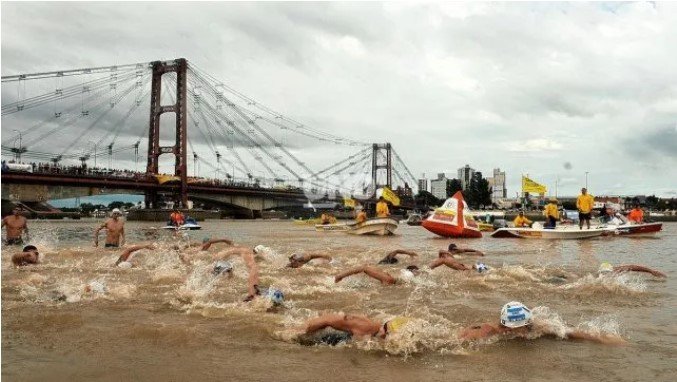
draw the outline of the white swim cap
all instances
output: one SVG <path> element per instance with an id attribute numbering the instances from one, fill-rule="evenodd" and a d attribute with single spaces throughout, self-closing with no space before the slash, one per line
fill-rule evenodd
<path id="1" fill-rule="evenodd" d="M 489 268 L 483 263 L 481 262 L 479 262 L 474 265 L 475 269 L 480 273 L 482 273 L 488 271 Z"/>
<path id="2" fill-rule="evenodd" d="M 268 248 L 262 245 L 257 245 L 253 250 L 255 254 L 260 254 Z"/>
<path id="3" fill-rule="evenodd" d="M 102 282 L 96 281 L 91 281 L 87 286 L 87 291 L 90 292 L 102 294 L 106 292 L 106 287 Z"/>
<path id="4" fill-rule="evenodd" d="M 415 274 L 410 270 L 406 269 L 401 269 L 400 271 L 401 277 L 402 279 L 407 281 L 411 280 L 415 278 Z"/>
<path id="5" fill-rule="evenodd" d="M 231 262 L 227 261 L 217 261 L 214 266 L 213 271 L 214 275 L 219 275 L 225 272 L 229 272 L 232 271 L 233 267 Z"/>
<path id="6" fill-rule="evenodd" d="M 122 214 L 120 209 L 116 208 L 115 208 L 111 211 L 111 215 L 116 214 L 120 214 L 120 215 Z"/>
<path id="7" fill-rule="evenodd" d="M 130 262 L 126 261 L 122 261 L 117 265 L 119 268 L 128 269 L 132 267 L 134 265 Z"/>
<path id="8" fill-rule="evenodd" d="M 510 328 L 516 328 L 525 326 L 529 324 L 531 320 L 532 315 L 530 310 L 526 306 L 519 302 L 514 301 L 508 303 L 504 305 L 501 311 L 501 315 L 500 322 L 503 326 Z"/>
<path id="9" fill-rule="evenodd" d="M 601 263 L 599 268 L 598 271 L 601 274 L 609 273 L 613 272 L 613 267 L 610 263 L 606 262 L 602 262 L 604 263 Z"/>

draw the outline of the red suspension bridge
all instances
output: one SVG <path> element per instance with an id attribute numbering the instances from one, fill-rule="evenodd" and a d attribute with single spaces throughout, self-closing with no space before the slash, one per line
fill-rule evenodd
<path id="1" fill-rule="evenodd" d="M 270 108 L 226 84 L 185 59 L 2 76 L 2 116 L 3 198 L 32 201 L 104 193 L 144 193 L 147 207 L 159 207 L 159 200 L 169 198 L 186 208 L 189 199 L 207 198 L 247 209 L 263 209 L 302 202 L 328 196 L 372 199 L 380 187 L 411 191 L 416 184 L 415 178 L 390 143 L 374 144 L 339 136 L 309 126 Z M 318 170 L 315 163 L 319 158 L 333 162 Z"/>

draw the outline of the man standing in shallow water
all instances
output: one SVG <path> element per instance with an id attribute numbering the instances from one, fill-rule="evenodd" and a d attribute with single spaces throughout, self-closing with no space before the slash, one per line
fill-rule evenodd
<path id="1" fill-rule="evenodd" d="M 111 211 L 111 218 L 107 219 L 106 222 L 96 229 L 94 233 L 94 246 L 98 248 L 98 240 L 99 232 L 103 229 L 107 230 L 105 245 L 106 248 L 118 248 L 124 244 L 124 221 L 119 218 L 122 214 L 119 209 L 116 208 Z"/>
<path id="2" fill-rule="evenodd" d="M 28 241 L 28 234 L 27 219 L 21 215 L 21 210 L 19 207 L 15 207 L 12 211 L 12 215 L 10 215 L 4 218 L 1 225 L 2 227 L 6 227 L 6 245 L 19 245 L 23 244 L 23 240 L 22 235 L 25 231 Z"/>

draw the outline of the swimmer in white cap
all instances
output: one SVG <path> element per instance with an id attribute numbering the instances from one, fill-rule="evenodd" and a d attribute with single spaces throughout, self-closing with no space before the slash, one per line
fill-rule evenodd
<path id="1" fill-rule="evenodd" d="M 335 277 L 335 284 L 346 278 L 346 277 L 362 273 L 381 282 L 384 285 L 394 285 L 401 282 L 404 282 L 418 275 L 420 271 L 418 267 L 414 265 L 410 265 L 406 269 L 402 269 L 399 277 L 395 277 L 388 273 L 374 266 L 365 265 L 344 271 Z"/>
<path id="2" fill-rule="evenodd" d="M 637 272 L 641 272 L 648 273 L 656 277 L 667 278 L 667 275 L 661 272 L 642 265 L 629 264 L 623 265 L 613 266 L 607 262 L 602 262 L 597 272 L 601 275 L 613 273 Z"/>
<path id="3" fill-rule="evenodd" d="M 512 301 L 504 305 L 501 310 L 499 323 L 487 323 L 461 329 L 458 336 L 462 340 L 478 340 L 498 336 L 506 339 L 523 338 L 531 339 L 537 337 L 547 336 L 560 337 L 556 332 L 545 329 L 538 333 L 534 330 L 531 310 L 521 303 L 516 301 Z M 566 328 L 563 339 L 576 340 L 586 340 L 604 344 L 619 345 L 627 342 L 616 335 L 597 333 L 591 333 L 572 328 Z"/>

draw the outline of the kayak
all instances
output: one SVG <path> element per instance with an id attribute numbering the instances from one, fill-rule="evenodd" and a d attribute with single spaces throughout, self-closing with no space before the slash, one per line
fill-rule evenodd
<path id="1" fill-rule="evenodd" d="M 608 228 L 580 229 L 577 227 L 558 228 L 554 229 L 536 228 L 502 228 L 498 229 L 491 234 L 491 237 L 498 238 L 517 238 L 540 239 L 560 239 L 564 240 L 577 239 L 586 239 L 594 237 L 597 237 L 609 232 Z"/>
<path id="2" fill-rule="evenodd" d="M 467 204 L 464 200 L 461 192 L 459 190 L 454 196 L 446 200 L 444 204 L 422 222 L 422 226 L 429 231 L 444 237 L 471 238 L 481 238 L 482 234 L 477 223 L 471 214 Z"/>

